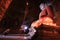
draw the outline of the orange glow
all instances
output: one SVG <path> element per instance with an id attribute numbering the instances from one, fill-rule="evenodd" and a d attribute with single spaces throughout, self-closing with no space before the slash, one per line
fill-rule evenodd
<path id="1" fill-rule="evenodd" d="M 41 23 L 45 25 L 56 26 L 56 25 L 50 17 L 43 17 L 45 18 L 39 19 L 43 21 Z"/>
<path id="2" fill-rule="evenodd" d="M 52 19 L 49 17 L 45 17 L 41 18 L 38 20 L 32 23 L 31 26 L 34 27 L 38 28 L 41 24 L 52 26 L 57 26 L 56 23 L 54 23 Z"/>

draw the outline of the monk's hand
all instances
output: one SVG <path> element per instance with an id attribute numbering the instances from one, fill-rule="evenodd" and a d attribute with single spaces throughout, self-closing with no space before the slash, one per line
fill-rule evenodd
<path id="1" fill-rule="evenodd" d="M 36 27 L 37 28 L 41 25 L 41 21 L 39 20 L 35 21 L 31 24 L 31 27 Z"/>

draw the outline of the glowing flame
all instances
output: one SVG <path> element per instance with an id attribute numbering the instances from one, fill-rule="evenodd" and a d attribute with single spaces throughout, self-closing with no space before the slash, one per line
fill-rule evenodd
<path id="1" fill-rule="evenodd" d="M 56 22 L 55 24 L 52 19 L 48 17 L 44 17 L 46 18 L 42 19 L 42 23 L 46 25 L 55 26 L 56 26 Z"/>
<path id="2" fill-rule="evenodd" d="M 42 17 L 44 18 L 40 18 L 40 19 L 36 21 L 31 24 L 32 27 L 38 27 L 42 24 L 52 26 L 56 26 L 56 22 L 55 24 L 52 19 L 49 17 Z"/>

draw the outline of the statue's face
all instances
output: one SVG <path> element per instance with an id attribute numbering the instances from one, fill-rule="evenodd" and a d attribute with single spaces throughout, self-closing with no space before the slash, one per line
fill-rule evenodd
<path id="1" fill-rule="evenodd" d="M 39 7 L 40 7 L 41 11 L 42 10 L 45 8 L 45 4 L 41 3 Z"/>

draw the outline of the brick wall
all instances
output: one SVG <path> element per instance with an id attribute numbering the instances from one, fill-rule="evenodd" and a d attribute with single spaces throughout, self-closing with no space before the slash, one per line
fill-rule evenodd
<path id="1" fill-rule="evenodd" d="M 3 17 L 5 14 L 5 13 L 9 6 L 12 1 L 13 0 L 1 0 L 0 3 L 0 21 L 1 21 Z"/>

